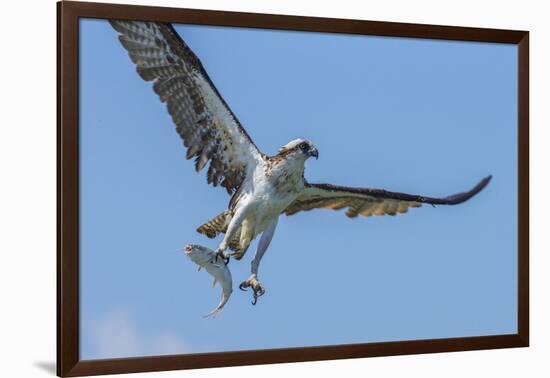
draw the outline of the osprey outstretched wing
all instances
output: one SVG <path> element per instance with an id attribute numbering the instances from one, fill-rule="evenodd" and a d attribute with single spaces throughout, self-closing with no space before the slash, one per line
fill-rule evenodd
<path id="1" fill-rule="evenodd" d="M 263 160 L 263 156 L 215 87 L 198 58 L 181 38 L 170 24 L 138 21 L 112 20 L 109 22 L 118 33 L 120 41 L 137 67 L 137 71 L 144 80 L 153 82 L 153 89 L 166 105 L 178 132 L 187 148 L 187 159 L 195 158 L 196 171 L 202 170 L 210 160 L 207 176 L 208 183 L 224 186 L 230 194 L 242 184 L 247 171 Z"/>
<path id="2" fill-rule="evenodd" d="M 367 217 L 373 215 L 394 215 L 407 212 L 409 208 L 419 207 L 424 203 L 434 205 L 455 205 L 466 201 L 482 190 L 490 181 L 493 176 L 487 176 L 469 191 L 441 198 L 428 197 L 368 188 L 356 188 L 326 184 L 314 184 L 306 183 L 305 188 L 302 192 L 285 210 L 286 215 L 292 215 L 300 211 L 307 211 L 317 208 L 323 208 L 337 210 L 347 208 L 346 215 L 351 218 L 361 215 Z"/>

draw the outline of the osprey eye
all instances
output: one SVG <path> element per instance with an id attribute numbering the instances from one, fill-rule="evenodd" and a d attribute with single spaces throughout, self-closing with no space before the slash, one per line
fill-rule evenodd
<path id="1" fill-rule="evenodd" d="M 299 146 L 300 149 L 303 150 L 307 150 L 308 148 L 308 144 L 304 142 L 305 143 L 301 143 Z"/>

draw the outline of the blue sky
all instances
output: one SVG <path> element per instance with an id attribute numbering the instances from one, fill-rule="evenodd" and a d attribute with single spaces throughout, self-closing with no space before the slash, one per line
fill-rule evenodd
<path id="1" fill-rule="evenodd" d="M 199 243 L 215 249 L 220 240 L 209 240 L 195 232 L 196 227 L 226 208 L 229 198 L 224 190 L 207 186 L 204 172 L 196 174 L 165 109 L 148 84 L 140 79 L 111 27 L 103 20 L 81 20 L 80 93 L 81 195 L 81 358 L 87 359 L 353 343 L 516 333 L 517 162 L 516 157 L 516 46 L 510 45 L 181 25 L 175 27 L 202 61 L 210 76 L 258 146 L 269 155 L 293 138 L 306 137 L 318 147 L 321 159 L 307 162 L 305 175 L 309 181 L 371 187 L 440 197 L 468 189 L 489 173 L 495 178 L 482 193 L 461 206 L 413 209 L 403 216 L 347 219 L 342 212 L 319 210 L 280 219 L 276 235 L 260 266 L 260 279 L 268 290 L 255 307 L 250 304 L 251 294 L 238 291 L 237 285 L 248 276 L 255 243 L 242 261 L 230 263 L 235 292 L 217 319 L 202 319 L 219 302 L 220 288 L 211 288 L 211 277 L 191 263 L 181 251 L 186 243 Z"/>

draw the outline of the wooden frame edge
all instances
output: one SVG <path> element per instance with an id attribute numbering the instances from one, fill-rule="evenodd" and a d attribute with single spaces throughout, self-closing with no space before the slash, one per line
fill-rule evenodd
<path id="1" fill-rule="evenodd" d="M 524 342 L 528 347 L 530 338 L 529 331 L 529 237 L 529 33 L 525 32 L 522 39 L 518 43 L 518 333 Z"/>
<path id="2" fill-rule="evenodd" d="M 323 360 L 505 348 L 529 346 L 529 32 L 520 31 L 353 20 L 186 9 L 65 1 L 57 3 L 57 241 L 57 376 L 76 376 L 186 369 Z M 78 276 L 79 258 L 79 166 L 78 104 L 78 17 L 141 19 L 146 12 L 148 20 L 169 22 L 184 17 L 188 23 L 280 29 L 419 38 L 505 43 L 518 45 L 518 330 L 517 334 L 458 338 L 421 340 L 246 351 L 99 360 L 79 360 L 79 280 Z"/>
<path id="3" fill-rule="evenodd" d="M 527 32 L 526 31 L 454 26 L 377 21 L 286 15 L 192 9 L 103 3 L 62 1 L 63 7 L 68 11 L 77 13 L 83 17 L 94 18 L 112 18 L 127 19 L 144 19 L 144 14 L 148 14 L 146 20 L 152 21 L 171 22 L 175 19 L 182 18 L 186 19 L 185 23 L 207 25 L 248 27 L 253 28 L 293 30 L 353 34 L 363 34 L 411 38 L 419 38 L 504 43 L 511 43 L 518 44 Z"/>
<path id="4" fill-rule="evenodd" d="M 57 47 L 58 71 L 57 84 L 58 88 L 57 99 L 58 103 L 57 138 L 57 270 L 57 375 L 66 376 L 79 361 L 79 274 L 78 270 L 79 264 L 78 247 L 79 241 L 79 213 L 78 126 L 78 90 L 78 41 L 77 8 L 61 3 L 57 3 Z"/>
<path id="5" fill-rule="evenodd" d="M 278 363 L 300 362 L 360 358 L 418 354 L 451 352 L 520 347 L 525 346 L 523 339 L 518 334 L 512 335 L 484 336 L 479 337 L 423 340 L 402 341 L 366 344 L 349 344 L 345 345 L 247 351 L 165 356 L 81 361 L 71 370 L 67 376 L 75 376 L 131 373 L 222 367 L 250 365 L 250 359 L 255 358 L 253 364 L 258 365 Z"/>

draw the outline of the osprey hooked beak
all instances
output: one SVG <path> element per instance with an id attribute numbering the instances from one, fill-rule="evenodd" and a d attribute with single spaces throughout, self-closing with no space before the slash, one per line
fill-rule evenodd
<path id="1" fill-rule="evenodd" d="M 314 147 L 312 147 L 309 151 L 309 156 L 315 157 L 317 160 L 319 156 L 318 150 Z"/>

